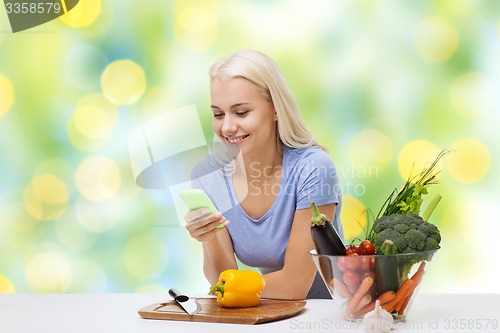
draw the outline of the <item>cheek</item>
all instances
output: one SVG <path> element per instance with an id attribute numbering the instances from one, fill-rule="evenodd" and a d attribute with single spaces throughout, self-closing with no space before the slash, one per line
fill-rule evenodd
<path id="1" fill-rule="evenodd" d="M 212 122 L 212 126 L 213 130 L 215 133 L 219 133 L 221 129 L 222 123 L 222 122 L 215 118 L 214 118 Z"/>

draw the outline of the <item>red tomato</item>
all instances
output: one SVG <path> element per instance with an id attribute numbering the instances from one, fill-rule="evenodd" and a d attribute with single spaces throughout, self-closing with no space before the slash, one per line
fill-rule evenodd
<path id="1" fill-rule="evenodd" d="M 362 255 L 373 255 L 375 254 L 375 250 L 374 246 L 372 242 L 368 240 L 366 240 L 362 242 L 359 247 Z"/>
<path id="2" fill-rule="evenodd" d="M 351 293 L 355 293 L 357 289 L 358 289 L 361 282 L 361 279 L 359 275 L 355 272 L 351 270 L 348 270 L 344 272 L 343 276 L 343 280 L 346 286 Z"/>
<path id="3" fill-rule="evenodd" d="M 360 259 L 358 254 L 354 253 L 351 254 L 344 257 L 345 265 L 345 269 L 354 271 L 358 269 L 359 267 L 360 262 L 359 259 Z"/>
<path id="4" fill-rule="evenodd" d="M 359 261 L 358 269 L 362 272 L 367 272 L 372 270 L 374 266 L 374 257 L 360 256 Z"/>
<path id="5" fill-rule="evenodd" d="M 346 269 L 345 261 L 345 257 L 343 256 L 339 256 L 337 262 L 337 266 L 340 271 L 344 272 Z"/>
<path id="6" fill-rule="evenodd" d="M 360 275 L 361 280 L 362 280 L 367 277 L 369 277 L 373 279 L 375 282 L 375 273 L 372 271 L 364 271 L 366 272 L 362 272 Z"/>
<path id="7" fill-rule="evenodd" d="M 354 253 L 359 255 L 361 254 L 361 250 L 359 245 L 350 244 L 346 249 L 346 255 L 349 255 Z"/>

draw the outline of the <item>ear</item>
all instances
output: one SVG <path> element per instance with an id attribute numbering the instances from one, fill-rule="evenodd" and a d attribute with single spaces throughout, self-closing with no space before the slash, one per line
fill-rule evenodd
<path id="1" fill-rule="evenodd" d="M 273 120 L 276 121 L 278 120 L 277 112 L 275 110 Z"/>

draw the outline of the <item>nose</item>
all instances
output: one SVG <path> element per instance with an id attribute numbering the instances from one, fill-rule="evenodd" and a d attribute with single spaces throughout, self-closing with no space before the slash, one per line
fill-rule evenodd
<path id="1" fill-rule="evenodd" d="M 231 135 L 237 132 L 237 125 L 235 120 L 234 117 L 230 116 L 231 115 L 227 115 L 224 117 L 224 121 L 221 130 L 224 135 Z"/>

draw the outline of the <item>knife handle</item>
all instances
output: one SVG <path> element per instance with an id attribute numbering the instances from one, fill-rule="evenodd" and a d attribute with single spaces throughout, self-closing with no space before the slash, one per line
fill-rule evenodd
<path id="1" fill-rule="evenodd" d="M 189 298 L 189 297 L 183 294 L 178 290 L 175 288 L 170 288 L 168 292 L 176 301 L 183 302 L 187 301 Z"/>

